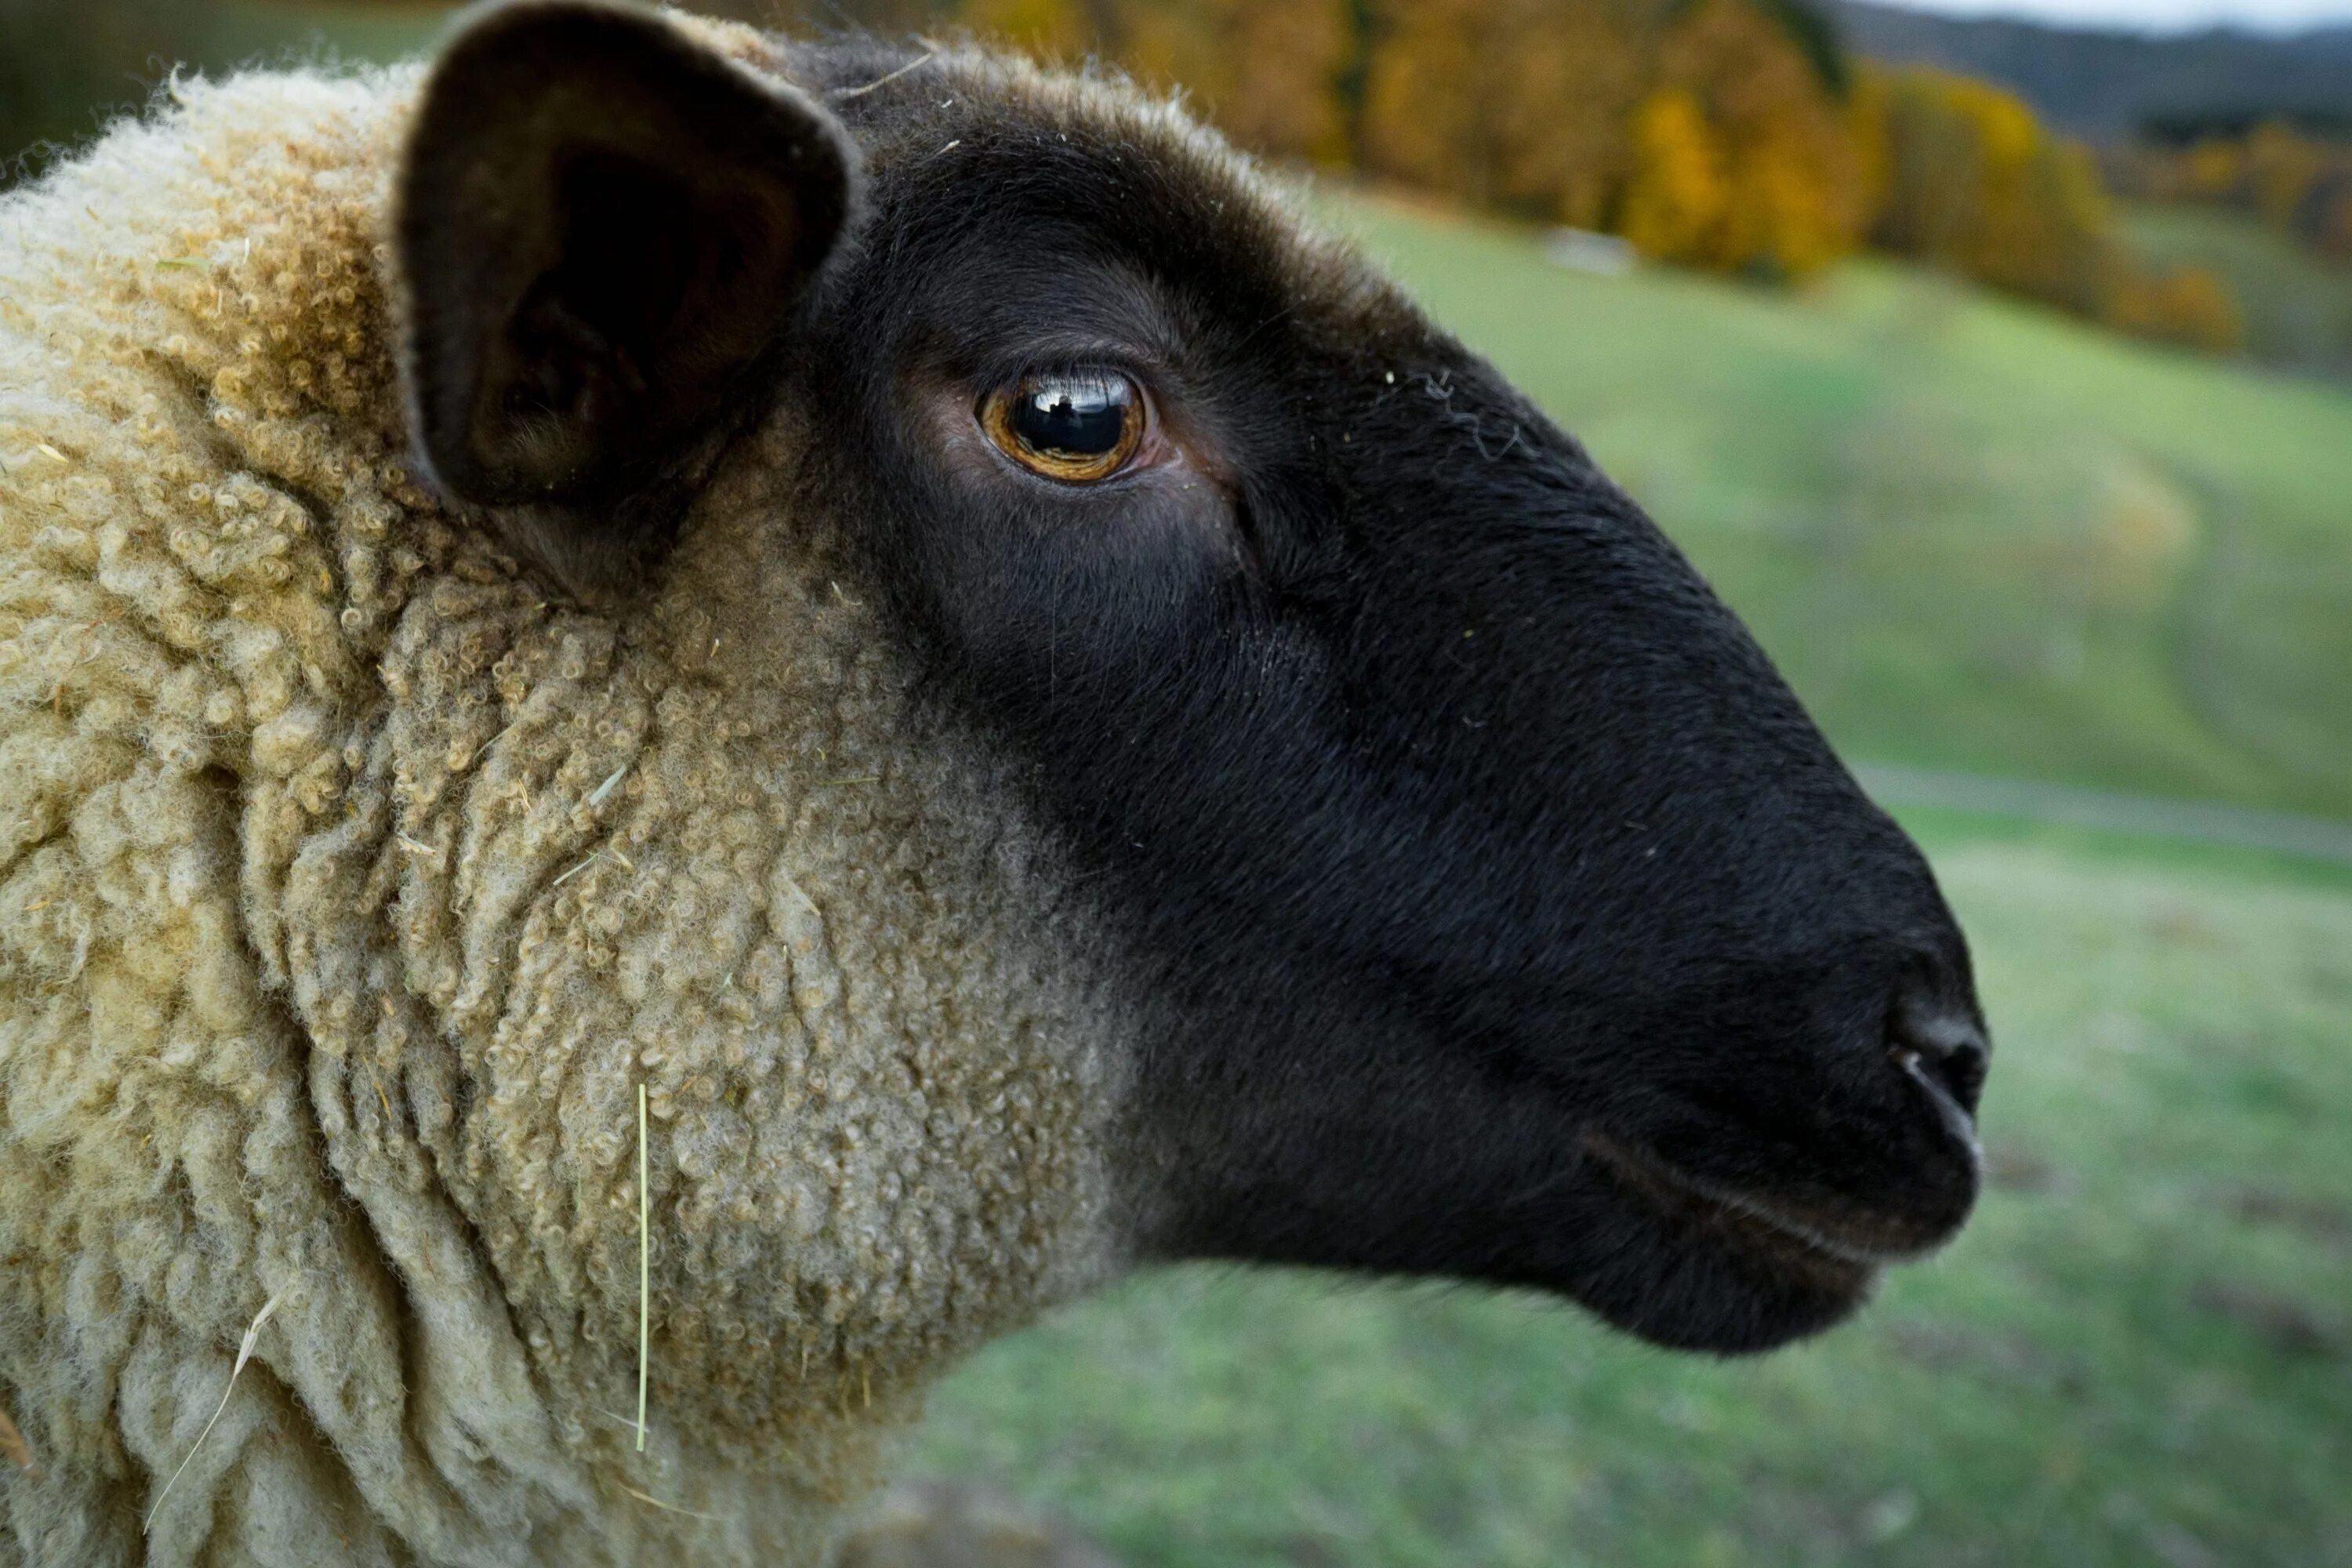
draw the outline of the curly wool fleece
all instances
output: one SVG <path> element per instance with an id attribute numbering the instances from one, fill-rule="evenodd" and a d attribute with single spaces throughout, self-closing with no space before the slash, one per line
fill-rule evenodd
<path id="1" fill-rule="evenodd" d="M 1067 936 L 1040 936 L 1055 883 L 979 762 L 911 708 L 902 660 L 791 498 L 792 418 L 740 442 L 698 504 L 656 597 L 610 616 L 551 604 L 408 476 L 384 275 L 386 194 L 417 74 L 266 75 L 175 88 L 173 105 L 0 205 L 0 1406 L 20 1426 L 36 1468 L 0 1468 L 0 1562 L 37 1564 L 818 1562 L 942 1362 L 1110 1268 L 1104 1129 L 1117 1089 Z M 638 1085 L 651 1093 L 651 1439 L 637 1454 Z M 201 1446 L 247 1325 L 274 1299 L 253 1356 Z M 770 47 L 748 30 L 697 29 L 747 58 Z"/>

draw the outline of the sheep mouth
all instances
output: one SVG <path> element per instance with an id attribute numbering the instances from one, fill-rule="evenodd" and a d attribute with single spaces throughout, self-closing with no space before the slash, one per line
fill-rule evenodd
<path id="1" fill-rule="evenodd" d="M 1617 1182 L 1635 1204 L 1675 1230 L 1707 1240 L 1731 1255 L 1756 1262 L 1787 1281 L 1835 1298 L 1860 1299 L 1881 1266 L 1917 1253 L 1918 1247 L 1895 1241 L 1869 1226 L 1841 1217 L 1795 1212 L 1790 1205 L 1738 1191 L 1688 1173 L 1643 1147 L 1608 1132 L 1588 1129 L 1579 1140 L 1585 1152 Z"/>

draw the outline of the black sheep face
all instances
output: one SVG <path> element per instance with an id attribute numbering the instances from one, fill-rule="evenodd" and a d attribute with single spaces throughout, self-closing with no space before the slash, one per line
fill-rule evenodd
<path id="1" fill-rule="evenodd" d="M 1311 237 L 1214 139 L 1122 92 L 966 53 L 779 45 L 763 78 L 633 12 L 545 3 L 493 12 L 461 37 L 434 79 L 404 179 L 402 230 L 421 447 L 450 491 L 492 508 L 519 550 L 581 594 L 615 593 L 647 571 L 711 458 L 761 410 L 793 405 L 826 435 L 799 483 L 843 528 L 862 584 L 889 607 L 938 703 L 1017 761 L 1030 814 L 1066 855 L 1076 891 L 1116 936 L 1117 987 L 1142 1024 L 1120 1125 L 1120 1213 L 1137 1255 L 1246 1258 L 1540 1286 L 1663 1343 L 1738 1352 L 1818 1330 L 1853 1310 L 1881 1264 L 1939 1246 L 1966 1218 L 1979 1180 L 1972 1118 L 1987 1054 L 1964 942 L 1916 847 L 1862 794 L 1734 616 L 1580 446 L 1355 260 Z"/>

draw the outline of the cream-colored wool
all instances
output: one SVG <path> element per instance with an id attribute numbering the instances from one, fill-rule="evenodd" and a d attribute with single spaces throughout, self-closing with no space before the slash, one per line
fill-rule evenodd
<path id="1" fill-rule="evenodd" d="M 1068 942 L 1040 936 L 1054 884 L 982 767 L 910 714 L 892 645 L 782 497 L 797 439 L 786 415 L 739 447 L 690 518 L 656 600 L 604 616 L 541 601 L 514 565 L 439 513 L 406 469 L 384 280 L 386 195 L 415 72 L 346 79 L 278 74 L 177 86 L 173 105 L 0 205 L 0 1386 L 37 1469 L 0 1468 L 0 1561 L 25 1565 L 816 1562 L 941 1363 L 1110 1268 L 1102 1135 L 1118 1089 Z M 638 1292 L 635 1093 L 651 1089 L 652 1437 L 635 1452 Z M 278 1303 L 213 1432 L 141 1531 L 226 1387 L 241 1333 L 271 1297 Z M 705 32 L 749 56 L 752 34 Z"/>

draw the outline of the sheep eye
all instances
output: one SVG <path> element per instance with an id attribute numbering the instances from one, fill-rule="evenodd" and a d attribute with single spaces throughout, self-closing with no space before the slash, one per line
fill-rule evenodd
<path id="1" fill-rule="evenodd" d="M 1131 378 L 1113 371 L 1084 371 L 1067 374 L 1030 374 L 1013 386 L 993 390 L 982 398 L 977 411 L 981 424 L 993 444 L 1013 460 L 1043 477 L 1071 483 L 1088 483 L 1109 478 L 1126 467 L 1141 444 L 1147 421 L 1145 398 Z"/>

